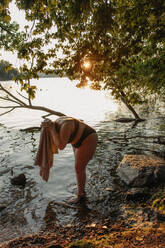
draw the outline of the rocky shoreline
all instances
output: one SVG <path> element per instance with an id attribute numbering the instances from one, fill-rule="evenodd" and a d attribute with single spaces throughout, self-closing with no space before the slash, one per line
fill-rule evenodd
<path id="1" fill-rule="evenodd" d="M 120 123 L 115 124 L 110 121 L 102 123 L 102 128 L 99 132 L 100 137 L 97 151 L 94 159 L 89 167 L 90 175 L 87 187 L 87 202 L 83 204 L 69 206 L 57 204 L 54 200 L 48 204 L 44 218 L 45 224 L 40 232 L 27 235 L 22 234 L 11 240 L 1 243 L 0 247 L 4 248 L 29 247 L 50 247 L 48 248 L 75 247 L 87 248 L 94 247 L 110 248 L 135 247 L 151 247 L 155 248 L 160 247 L 164 248 L 165 226 L 165 186 L 163 181 L 158 185 L 141 184 L 148 180 L 141 180 L 140 186 L 136 183 L 141 179 L 141 172 L 154 180 L 151 182 L 156 182 L 153 176 L 162 176 L 162 170 L 152 169 L 146 170 L 146 166 L 142 166 L 143 170 L 138 172 L 138 166 L 131 166 L 136 169 L 129 179 L 133 180 L 128 183 L 115 172 L 120 166 L 125 155 L 130 155 L 134 157 L 133 162 L 136 155 L 150 156 L 156 155 L 160 158 L 164 158 L 164 143 L 161 141 L 158 145 L 157 134 L 151 136 L 147 135 L 148 138 L 144 139 L 145 127 L 146 124 L 146 131 L 150 122 L 138 124 L 142 128 L 136 129 L 129 128 L 129 124 L 122 127 Z M 11 189 L 16 189 L 23 186 L 13 179 L 11 182 Z M 61 216 L 66 219 L 66 223 L 62 224 L 58 221 Z M 21 188 L 18 192 L 23 198 L 25 191 Z M 1 205 L 0 213 L 5 213 L 5 205 Z M 10 213 L 8 210 L 3 217 L 6 218 Z M 131 169 L 127 162 L 126 170 Z M 158 131 L 159 136 L 164 135 L 164 131 L 160 134 Z M 13 225 L 14 219 L 8 224 Z M 26 190 L 26 181 L 23 180 Z M 17 215 L 17 222 L 20 220 Z M 27 179 L 23 176 L 22 179 Z M 17 199 L 19 201 L 19 194 Z"/>
<path id="2" fill-rule="evenodd" d="M 92 248 L 96 247 L 101 248 L 105 247 L 110 248 L 130 248 L 137 247 L 164 248 L 165 240 L 165 229 L 164 225 L 156 223 L 147 222 L 143 222 L 143 224 L 133 227 L 128 226 L 128 223 L 121 222 L 120 224 L 116 224 L 112 225 L 109 220 L 105 220 L 104 225 L 81 225 L 81 227 L 73 226 L 75 227 L 66 227 L 54 232 L 43 232 L 18 238 L 15 239 L 0 245 L 1 248 L 16 248 L 31 247 L 38 248 L 42 247 L 49 248 L 65 248 L 63 247 L 72 248 Z"/>
<path id="3" fill-rule="evenodd" d="M 132 184 L 132 185 L 137 187 L 130 187 L 131 183 L 126 182 L 130 186 L 126 189 L 120 192 L 125 202 L 123 213 L 114 220 L 110 217 L 105 217 L 97 221 L 96 213 L 91 214 L 89 219 L 89 215 L 85 215 L 81 220 L 81 222 L 74 225 L 59 226 L 52 222 L 51 216 L 47 216 L 47 223 L 50 223 L 45 230 L 35 234 L 23 236 L 1 244 L 0 248 L 15 248 L 32 247 L 37 248 L 41 247 L 50 248 L 62 248 L 66 247 L 71 248 L 92 248 L 96 247 L 117 248 L 122 247 L 126 248 L 131 247 L 137 247 L 164 248 L 165 240 L 165 182 L 159 181 L 161 183 L 152 180 L 152 187 L 147 188 L 146 182 L 150 181 L 145 178 L 151 177 L 151 173 L 148 173 L 147 170 L 140 170 L 143 168 L 150 168 L 150 172 L 154 171 L 151 167 L 156 165 L 157 171 L 159 171 L 158 167 L 164 168 L 165 162 L 164 160 L 156 157 L 131 155 L 125 157 L 117 169 L 122 179 L 125 179 L 124 171 L 127 172 L 127 178 L 131 178 L 132 182 L 136 182 L 136 185 Z M 85 203 L 80 203 L 77 205 L 71 207 L 77 207 L 84 211 L 86 207 Z M 139 174 L 135 170 L 133 174 L 130 169 L 130 177 L 129 176 L 129 171 L 127 166 L 138 169 Z M 160 173 L 161 179 L 163 174 Z M 149 167 L 147 166 L 149 161 Z M 121 167 L 123 167 L 121 173 Z"/>

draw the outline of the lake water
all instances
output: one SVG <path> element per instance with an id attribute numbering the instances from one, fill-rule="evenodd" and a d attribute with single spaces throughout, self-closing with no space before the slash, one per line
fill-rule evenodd
<path id="1" fill-rule="evenodd" d="M 0 205 L 5 204 L 6 208 L 0 212 L 0 242 L 6 241 L 21 235 L 37 232 L 53 226 L 67 225 L 73 223 L 80 222 L 83 214 L 78 207 L 65 207 L 66 201 L 76 194 L 76 181 L 74 167 L 74 159 L 71 145 L 68 145 L 65 150 L 61 151 L 58 155 L 54 156 L 54 165 L 51 171 L 49 180 L 46 184 L 39 175 L 39 168 L 34 165 L 34 160 L 38 146 L 40 133 L 38 132 L 23 132 L 19 129 L 35 126 L 39 126 L 42 120 L 41 116 L 45 114 L 44 112 L 19 109 L 0 117 L 0 143 L 1 147 L 0 154 Z M 148 119 L 134 127 L 131 123 L 122 124 L 114 121 L 113 119 L 124 116 L 129 117 L 130 115 L 124 106 L 119 104 L 110 96 L 105 92 L 95 91 L 88 89 L 80 89 L 75 87 L 75 82 L 71 82 L 65 78 L 60 79 L 56 78 L 43 78 L 33 83 L 38 85 L 37 95 L 33 105 L 41 105 L 63 113 L 67 115 L 82 119 L 87 123 L 95 128 L 98 133 L 99 141 L 95 156 L 89 163 L 87 171 L 87 183 L 86 190 L 89 201 L 87 210 L 91 209 L 97 212 L 95 220 L 101 216 L 106 216 L 120 208 L 121 203 L 116 192 L 112 195 L 114 200 L 109 201 L 109 189 L 113 189 L 116 187 L 114 170 L 125 153 L 138 153 L 155 154 L 164 157 L 164 145 L 157 142 L 157 138 L 149 138 L 153 136 L 165 136 L 164 125 L 165 121 L 164 110 L 164 103 L 155 101 L 155 104 L 147 105 L 139 110 L 143 117 Z M 25 188 L 11 185 L 10 178 L 24 172 L 28 181 Z M 11 82 L 5 82 L 4 84 L 12 93 L 18 91 L 18 87 Z M 2 107 L 5 103 L 1 101 L 0 103 Z M 51 119 L 58 118 L 52 115 Z M 89 210 L 87 215 L 91 215 Z"/>
<path id="2" fill-rule="evenodd" d="M 87 122 L 94 125 L 98 123 L 102 120 L 104 120 L 105 114 L 106 112 L 110 112 L 115 113 L 118 107 L 114 100 L 110 97 L 105 97 L 105 92 L 91 90 L 88 88 L 82 89 L 75 87 L 76 81 L 72 82 L 66 78 L 59 79 L 59 78 L 43 78 L 38 81 L 38 80 L 33 84 L 38 86 L 35 100 L 33 102 L 34 105 L 39 105 L 44 106 L 63 113 L 69 116 L 73 116 L 77 118 L 82 119 Z M 18 128 L 29 127 L 29 125 L 40 125 L 41 120 L 41 116 L 46 113 L 39 111 L 33 111 L 22 109 L 20 109 L 2 117 L 1 118 L 1 123 L 8 127 L 18 129 Z M 16 84 L 14 87 L 10 89 L 11 92 L 20 91 Z M 11 82 L 5 82 L 6 87 L 10 88 Z M 57 117 L 53 117 L 54 119 Z"/>

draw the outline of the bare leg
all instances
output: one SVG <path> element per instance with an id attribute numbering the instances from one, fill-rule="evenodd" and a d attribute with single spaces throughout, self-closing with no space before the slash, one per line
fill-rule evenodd
<path id="1" fill-rule="evenodd" d="M 82 144 L 79 148 L 74 150 L 75 160 L 75 168 L 77 180 L 78 188 L 78 199 L 84 196 L 84 192 L 86 180 L 86 167 L 90 159 L 92 158 L 97 146 L 98 138 L 96 133 L 92 133 L 84 140 Z"/>

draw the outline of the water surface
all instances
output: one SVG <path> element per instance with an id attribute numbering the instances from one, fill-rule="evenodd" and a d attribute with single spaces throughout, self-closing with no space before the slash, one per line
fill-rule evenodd
<path id="1" fill-rule="evenodd" d="M 40 133 L 38 132 L 22 132 L 20 129 L 33 126 L 39 126 L 42 120 L 43 112 L 39 111 L 19 110 L 0 117 L 0 143 L 1 147 L 0 154 L 0 204 L 6 205 L 6 208 L 0 212 L 0 242 L 8 240 L 21 235 L 40 231 L 40 230 L 58 227 L 64 225 L 79 223 L 85 218 L 91 219 L 95 222 L 104 217 L 109 216 L 115 217 L 120 212 L 123 207 L 123 203 L 118 188 L 117 178 L 115 174 L 115 170 L 125 153 L 138 154 L 153 154 L 165 157 L 164 145 L 158 142 L 157 136 L 165 136 L 164 125 L 165 121 L 164 110 L 164 103 L 159 101 L 152 105 L 147 105 L 140 107 L 139 111 L 146 120 L 135 126 L 131 123 L 121 123 L 113 121 L 117 118 L 130 115 L 124 106 L 116 102 L 110 97 L 105 96 L 104 92 L 79 89 L 66 79 L 44 79 L 39 80 L 39 88 L 37 93 L 37 97 L 34 102 L 37 105 L 42 105 L 83 120 L 94 127 L 98 133 L 99 141 L 95 155 L 89 163 L 87 170 L 87 184 L 86 188 L 88 203 L 83 209 L 74 206 L 70 207 L 65 206 L 67 200 L 76 194 L 76 181 L 74 167 L 74 159 L 71 145 L 68 145 L 65 150 L 61 151 L 58 155 L 54 156 L 54 165 L 51 171 L 48 183 L 44 182 L 39 175 L 39 168 L 34 165 L 34 160 L 38 146 Z M 27 180 L 25 188 L 11 185 L 10 178 L 21 173 L 25 173 Z M 11 91 L 15 92 L 16 88 L 14 87 L 12 82 L 6 82 L 6 88 L 12 86 Z"/>

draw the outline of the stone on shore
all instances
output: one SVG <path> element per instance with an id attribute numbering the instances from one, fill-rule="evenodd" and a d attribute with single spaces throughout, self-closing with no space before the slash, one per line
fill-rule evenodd
<path id="1" fill-rule="evenodd" d="M 0 212 L 6 208 L 7 206 L 3 204 L 0 204 Z"/>
<path id="2" fill-rule="evenodd" d="M 23 174 L 19 174 L 18 176 L 11 178 L 11 183 L 12 185 L 16 185 L 25 186 L 26 182 L 26 176 L 22 173 Z"/>
<path id="3" fill-rule="evenodd" d="M 139 188 L 141 187 L 135 188 L 134 187 L 130 189 L 126 192 L 126 198 L 124 198 L 128 201 L 139 202 L 144 202 L 151 197 L 151 195 L 148 189 L 149 188 Z"/>
<path id="4" fill-rule="evenodd" d="M 150 155 L 136 155 L 126 154 L 123 158 L 116 171 L 121 180 L 122 181 L 127 185 L 133 187 L 137 187 L 154 186 L 159 184 L 165 182 L 165 160 L 159 157 Z"/>

